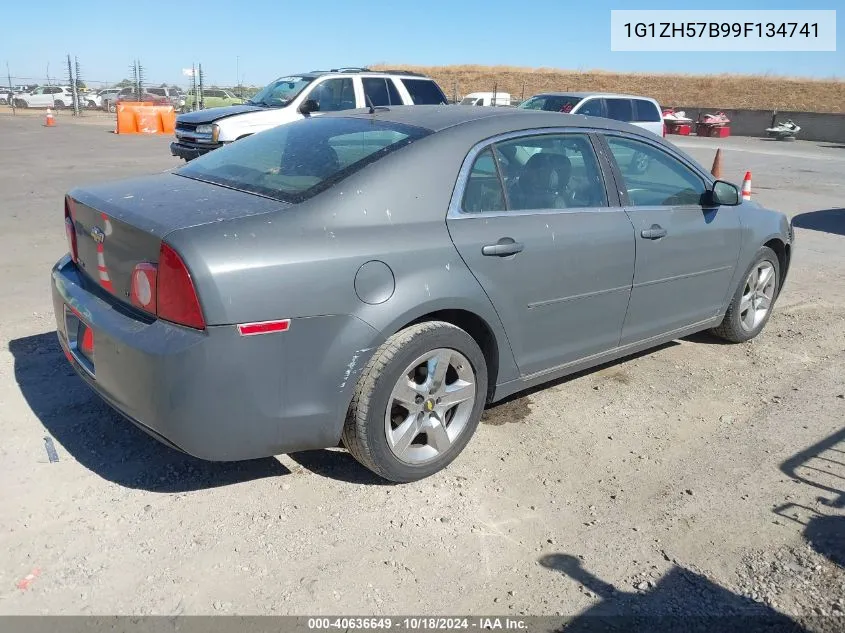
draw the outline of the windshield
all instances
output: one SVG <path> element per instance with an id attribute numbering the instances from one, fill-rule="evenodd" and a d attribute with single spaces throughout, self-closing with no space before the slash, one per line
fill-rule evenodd
<path id="1" fill-rule="evenodd" d="M 562 95 L 538 95 L 530 98 L 518 106 L 520 109 L 538 110 L 567 113 L 572 111 L 577 104 L 582 100 L 583 97 Z"/>
<path id="2" fill-rule="evenodd" d="M 314 77 L 307 77 L 294 76 L 280 78 L 269 84 L 249 100 L 250 103 L 267 107 L 282 107 L 288 104 L 292 100 L 309 84 L 314 80 Z"/>
<path id="3" fill-rule="evenodd" d="M 175 172 L 179 175 L 288 202 L 299 202 L 313 196 L 368 165 L 430 133 L 428 129 L 365 118 L 318 117 L 293 122 L 238 141 L 197 158 Z"/>

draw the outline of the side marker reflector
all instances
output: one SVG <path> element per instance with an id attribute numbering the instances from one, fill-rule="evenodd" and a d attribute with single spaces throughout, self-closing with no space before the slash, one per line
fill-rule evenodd
<path id="1" fill-rule="evenodd" d="M 242 336 L 251 336 L 255 335 L 288 331 L 291 322 L 289 318 L 282 320 L 237 324 L 238 333 Z"/>

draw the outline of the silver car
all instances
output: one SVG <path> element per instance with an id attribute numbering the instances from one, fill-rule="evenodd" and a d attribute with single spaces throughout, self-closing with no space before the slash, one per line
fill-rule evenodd
<path id="1" fill-rule="evenodd" d="M 764 328 L 789 268 L 794 236 L 785 216 L 741 199 L 736 185 L 717 180 L 674 146 L 638 127 L 601 118 L 506 109 L 414 106 L 328 114 L 277 127 L 206 155 L 172 172 L 70 191 L 64 207 L 70 251 L 51 271 L 59 341 L 77 373 L 109 404 L 159 440 L 205 460 L 239 460 L 344 444 L 360 462 L 386 479 L 403 483 L 431 475 L 453 461 L 474 434 L 485 405 L 530 387 L 703 330 L 737 343 L 751 339 Z M 649 156 L 647 171 L 630 168 L 635 155 Z"/>

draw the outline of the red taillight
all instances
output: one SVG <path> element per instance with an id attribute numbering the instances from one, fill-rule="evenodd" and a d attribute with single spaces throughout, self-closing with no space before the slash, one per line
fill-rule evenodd
<path id="1" fill-rule="evenodd" d="M 156 283 L 157 287 L 156 299 L 157 305 L 157 315 L 161 318 L 179 324 L 198 329 L 205 329 L 205 324 L 198 298 L 190 273 L 179 255 L 167 244 L 162 242 L 160 249 Z"/>
<path id="2" fill-rule="evenodd" d="M 161 243 L 158 265 L 143 261 L 136 265 L 131 276 L 130 293 L 130 300 L 133 305 L 160 318 L 182 325 L 198 329 L 205 329 L 205 324 L 199 302 L 190 274 L 180 256 L 167 243 Z"/>
<path id="3" fill-rule="evenodd" d="M 131 279 L 130 292 L 130 300 L 132 304 L 155 315 L 157 311 L 157 269 L 155 265 L 150 263 L 145 262 L 137 265 L 133 271 Z"/>
<path id="4" fill-rule="evenodd" d="M 70 255 L 74 263 L 78 262 L 78 255 L 76 234 L 74 212 L 74 201 L 68 196 L 66 196 L 65 201 L 64 220 Z"/>
<path id="5" fill-rule="evenodd" d="M 80 345 L 80 349 L 82 353 L 89 357 L 93 354 L 94 348 L 94 340 L 93 331 L 90 327 L 86 328 Z"/>

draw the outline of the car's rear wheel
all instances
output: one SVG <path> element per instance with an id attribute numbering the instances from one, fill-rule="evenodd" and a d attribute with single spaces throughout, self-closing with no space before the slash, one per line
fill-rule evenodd
<path id="1" fill-rule="evenodd" d="M 432 475 L 452 462 L 468 443 L 477 427 L 486 402 L 487 386 L 487 368 L 483 354 L 474 339 L 462 329 L 448 323 L 433 321 L 414 325 L 393 335 L 376 351 L 359 379 L 343 430 L 343 443 L 359 462 L 383 478 L 396 482 L 410 482 Z"/>
<path id="2" fill-rule="evenodd" d="M 17 108 L 28 108 L 28 103 L 24 100 L 20 99 L 16 99 L 15 102 Z"/>
<path id="3" fill-rule="evenodd" d="M 713 331 L 716 335 L 729 341 L 738 343 L 747 341 L 757 336 L 766 325 L 778 294 L 780 276 L 779 261 L 776 254 L 769 247 L 762 247 L 746 272 L 730 303 L 722 323 Z"/>
<path id="4" fill-rule="evenodd" d="M 88 101 L 87 102 L 87 107 L 91 109 L 96 109 L 97 107 L 96 101 L 90 100 Z"/>
<path id="5" fill-rule="evenodd" d="M 65 105 L 63 101 L 59 100 L 55 100 L 53 105 L 56 110 L 60 110 L 64 109 Z"/>

